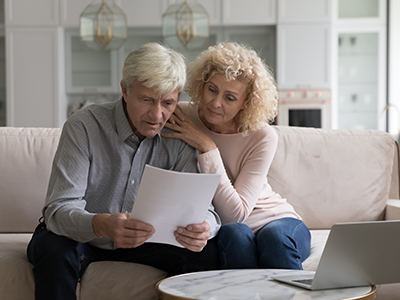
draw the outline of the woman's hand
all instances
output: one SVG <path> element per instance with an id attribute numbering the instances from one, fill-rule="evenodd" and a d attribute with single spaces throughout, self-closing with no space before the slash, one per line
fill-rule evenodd
<path id="1" fill-rule="evenodd" d="M 178 105 L 177 106 L 174 113 L 169 119 L 170 123 L 166 122 L 165 127 L 176 131 L 171 133 L 162 133 L 162 137 L 172 138 L 176 138 L 180 139 L 184 141 L 196 149 L 201 153 L 207 152 L 217 148 L 217 147 L 213 140 L 205 134 L 189 119 Z"/>

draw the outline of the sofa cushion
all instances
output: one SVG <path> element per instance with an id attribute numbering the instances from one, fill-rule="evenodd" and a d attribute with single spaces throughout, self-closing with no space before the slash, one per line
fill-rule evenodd
<path id="1" fill-rule="evenodd" d="M 157 282 L 166 277 L 167 273 L 158 269 L 148 266 L 134 263 L 106 261 L 104 262 L 95 262 L 90 264 L 85 272 L 81 282 L 81 289 L 80 291 L 81 299 L 91 299 L 102 300 L 115 299 L 158 300 L 155 286 Z"/>
<path id="2" fill-rule="evenodd" d="M 26 128 L 0 127 L 0 232 L 4 233 L 9 232 L 33 232 L 38 223 L 44 203 L 51 169 L 52 162 L 58 143 L 61 129 L 57 128 Z"/>
<path id="3" fill-rule="evenodd" d="M 31 238 L 31 234 L 0 234 L 0 293 L 0 299 L 20 299 L 29 300 L 34 299 L 34 280 L 32 270 L 32 266 L 27 258 L 26 251 L 27 245 Z"/>
<path id="4" fill-rule="evenodd" d="M 275 192 L 288 200 L 302 217 L 309 228 L 314 229 L 330 229 L 333 224 L 341 222 L 374 221 L 383 219 L 386 203 L 389 197 L 392 170 L 397 149 L 396 141 L 387 133 L 375 130 L 330 130 L 322 129 L 276 126 L 275 128 L 279 136 L 278 148 L 268 175 L 269 182 Z"/>
<path id="5" fill-rule="evenodd" d="M 330 230 L 311 230 L 311 245 L 310 254 L 308 258 L 303 262 L 302 266 L 304 270 L 311 271 L 315 271 L 317 267 L 319 262 L 326 243 L 330 232 Z"/>

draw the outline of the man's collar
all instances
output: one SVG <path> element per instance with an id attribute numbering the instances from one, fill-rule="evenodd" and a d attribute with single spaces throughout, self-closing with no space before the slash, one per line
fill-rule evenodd
<path id="1" fill-rule="evenodd" d="M 126 105 L 123 97 L 121 97 L 121 101 L 117 104 L 115 114 L 117 133 L 121 142 L 124 142 L 129 136 L 134 135 L 136 139 L 138 139 L 136 135 L 135 135 L 131 126 L 128 119 L 128 116 L 124 107 Z M 160 132 L 154 137 L 156 141 L 160 142 L 161 138 L 161 136 Z"/>

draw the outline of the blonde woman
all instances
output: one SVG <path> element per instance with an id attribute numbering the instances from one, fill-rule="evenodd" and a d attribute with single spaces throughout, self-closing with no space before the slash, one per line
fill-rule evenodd
<path id="1" fill-rule="evenodd" d="M 246 46 L 235 43 L 223 43 L 206 49 L 188 68 L 187 92 L 192 98 L 191 102 L 181 104 L 165 126 L 176 132 L 163 134 L 164 137 L 180 138 L 198 150 L 198 162 L 203 173 L 217 173 L 222 175 L 213 203 L 222 220 L 223 225 L 218 236 L 218 244 L 222 268 L 273 268 L 302 269 L 302 262 L 308 257 L 310 249 L 310 232 L 294 209 L 286 200 L 272 190 L 267 181 L 267 175 L 277 147 L 278 139 L 276 132 L 268 123 L 273 120 L 277 112 L 277 92 L 273 76 L 256 52 Z"/>

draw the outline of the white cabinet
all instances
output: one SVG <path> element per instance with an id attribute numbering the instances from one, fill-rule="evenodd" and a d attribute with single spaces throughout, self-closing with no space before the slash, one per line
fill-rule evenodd
<path id="1" fill-rule="evenodd" d="M 5 43 L 4 32 L 2 37 L 1 35 L 0 38 L 0 126 L 5 126 L 6 124 L 6 82 L 5 61 L 6 63 L 5 54 Z"/>
<path id="2" fill-rule="evenodd" d="M 153 27 L 162 25 L 162 14 L 167 10 L 168 4 L 168 0 L 120 0 L 120 5 L 123 10 L 126 14 L 129 27 Z"/>
<path id="3" fill-rule="evenodd" d="M 243 44 L 251 46 L 265 62 L 270 68 L 275 75 L 276 71 L 276 32 L 275 27 L 271 26 L 245 26 L 247 27 L 236 28 L 228 27 L 223 30 L 224 36 L 224 41 L 236 41 Z"/>
<path id="4" fill-rule="evenodd" d="M 86 46 L 82 43 L 79 35 L 79 31 L 75 29 L 66 31 L 65 36 L 65 55 L 66 77 L 66 89 L 67 93 L 75 94 L 100 93 L 119 93 L 119 81 L 120 75 L 118 72 L 118 51 L 109 51 L 105 52 L 88 50 Z"/>
<path id="5" fill-rule="evenodd" d="M 64 69 L 62 68 L 63 40 L 63 33 L 62 29 L 44 28 L 6 28 L 6 54 L 7 58 L 6 62 L 7 80 L 7 125 L 11 126 L 54 127 L 60 127 L 66 119 L 66 106 L 62 96 L 64 77 L 63 79 Z"/>
<path id="6" fill-rule="evenodd" d="M 220 26 L 222 23 L 222 4 L 220 0 L 196 0 L 201 4 L 202 4 L 207 11 L 209 15 L 210 21 L 210 25 L 213 26 Z"/>
<path id="7" fill-rule="evenodd" d="M 332 0 L 278 0 L 277 50 L 277 81 L 279 89 L 290 89 L 331 88 L 331 40 Z"/>
<path id="8" fill-rule="evenodd" d="M 175 2 L 174 0 L 117 0 L 113 2 L 122 8 L 127 17 L 128 27 L 161 27 L 162 23 L 162 15 L 167 9 L 169 5 Z M 78 28 L 80 15 L 88 5 L 94 2 L 91 0 L 60 0 L 60 10 L 61 26 L 68 28 Z M 210 18 L 210 25 L 221 25 L 221 4 L 220 0 L 198 0 L 205 7 L 209 14 Z"/>
<path id="9" fill-rule="evenodd" d="M 387 51 L 386 30 L 386 20 L 384 12 L 386 12 L 386 0 L 370 0 L 366 1 L 352 0 L 334 0 L 335 13 L 333 29 L 332 89 L 333 119 L 333 128 L 346 129 L 373 129 L 386 130 L 386 116 L 384 112 L 387 96 L 387 64 L 386 55 Z"/>
<path id="10" fill-rule="evenodd" d="M 271 25 L 276 23 L 276 0 L 245 0 L 247 1 L 239 0 L 222 0 L 222 7 L 223 11 L 222 24 L 225 25 Z"/>
<path id="11" fill-rule="evenodd" d="M 389 0 L 389 5 L 390 9 L 388 19 L 388 37 L 389 41 L 388 46 L 389 47 L 388 52 L 388 102 L 390 105 L 388 112 L 388 130 L 392 136 L 394 136 L 399 142 L 400 126 L 400 76 L 400 18 L 397 17 L 400 16 L 400 0 Z"/>
<path id="12" fill-rule="evenodd" d="M 5 36 L 4 27 L 5 29 L 4 22 L 4 0 L 0 0 L 0 126 L 5 126 L 6 124 L 6 79 L 5 64 L 6 60 L 5 55 Z"/>
<path id="13" fill-rule="evenodd" d="M 330 88 L 330 61 L 331 57 L 330 44 L 331 41 L 330 36 L 331 28 L 329 24 L 284 24 L 277 26 L 277 81 L 279 88 Z"/>
<path id="14" fill-rule="evenodd" d="M 333 7 L 334 11 L 335 21 L 342 25 L 353 26 L 368 25 L 366 26 L 377 25 L 385 25 L 387 18 L 387 0 L 333 0 Z"/>
<path id="15" fill-rule="evenodd" d="M 93 3 L 93 0 L 60 0 L 60 10 L 61 26 L 66 27 L 79 27 L 80 23 L 79 19 L 81 14 L 84 10 L 89 4 Z"/>
<path id="16" fill-rule="evenodd" d="M 5 0 L 5 10 L 6 24 L 12 26 L 55 26 L 59 25 L 59 0 Z"/>
<path id="17" fill-rule="evenodd" d="M 303 22 L 326 22 L 331 20 L 331 15 L 332 11 L 331 6 L 331 0 L 278 0 L 278 20 L 280 23 Z"/>
<path id="18" fill-rule="evenodd" d="M 386 120 L 383 112 L 386 105 L 386 27 L 374 28 L 355 28 L 338 28 L 333 32 L 338 42 L 335 46 L 334 87 L 334 103 L 337 113 L 335 128 L 344 129 L 376 129 L 385 130 L 386 126 Z"/>

